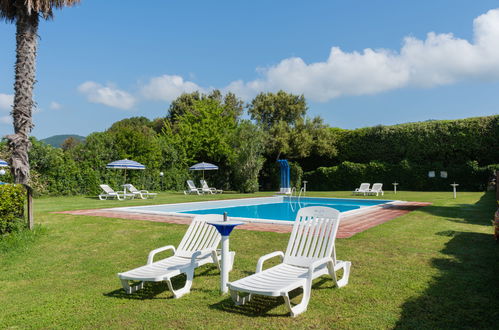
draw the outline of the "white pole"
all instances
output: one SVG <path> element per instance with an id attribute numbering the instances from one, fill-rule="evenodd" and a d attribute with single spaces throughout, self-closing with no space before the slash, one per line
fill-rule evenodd
<path id="1" fill-rule="evenodd" d="M 222 236 L 221 239 L 222 245 L 222 249 L 221 253 L 222 253 L 221 259 L 222 263 L 221 268 L 221 290 L 222 294 L 228 293 L 228 289 L 227 285 L 228 281 L 229 257 L 228 253 L 229 249 L 229 236 Z"/>
<path id="2" fill-rule="evenodd" d="M 456 192 L 456 187 L 460 185 L 458 184 L 454 183 L 450 185 L 453 187 L 453 197 L 455 200 L 457 196 L 455 195 L 457 195 Z"/>

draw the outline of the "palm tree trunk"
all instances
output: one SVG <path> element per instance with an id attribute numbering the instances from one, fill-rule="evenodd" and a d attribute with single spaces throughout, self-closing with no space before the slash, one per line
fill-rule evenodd
<path id="1" fill-rule="evenodd" d="M 9 143 L 9 147 L 12 153 L 11 158 L 11 170 L 14 177 L 15 183 L 28 184 L 29 180 L 29 165 L 28 152 L 31 146 L 29 139 L 29 135 L 33 127 L 32 120 L 32 110 L 34 105 L 33 96 L 33 90 L 35 82 L 36 60 L 37 45 L 38 37 L 37 33 L 39 20 L 38 13 L 34 12 L 29 13 L 25 11 L 18 16 L 16 23 L 17 30 L 16 33 L 16 65 L 15 63 L 14 103 L 12 112 L 14 128 L 14 134 L 7 136 Z"/>

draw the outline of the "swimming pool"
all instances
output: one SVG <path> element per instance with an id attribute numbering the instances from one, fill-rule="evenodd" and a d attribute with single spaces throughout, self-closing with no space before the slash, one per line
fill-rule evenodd
<path id="1" fill-rule="evenodd" d="M 325 206 L 335 208 L 344 214 L 360 211 L 374 206 L 394 202 L 390 200 L 374 200 L 352 199 L 326 198 L 319 198 L 303 197 L 299 199 L 282 196 L 273 196 L 275 197 L 253 198 L 201 202 L 170 204 L 134 207 L 119 208 L 119 210 L 130 212 L 173 215 L 220 214 L 227 212 L 228 216 L 237 218 L 248 221 L 270 221 L 274 222 L 293 221 L 296 217 L 298 210 L 303 207 L 314 206 Z"/>

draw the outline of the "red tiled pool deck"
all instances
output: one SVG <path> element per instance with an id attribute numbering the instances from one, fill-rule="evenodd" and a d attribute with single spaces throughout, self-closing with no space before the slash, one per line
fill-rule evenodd
<path id="1" fill-rule="evenodd" d="M 424 206 L 431 205 L 431 203 L 421 202 L 399 202 L 395 204 L 387 204 L 370 208 L 364 212 L 343 216 L 337 234 L 337 238 L 348 238 L 358 233 L 403 215 Z M 160 215 L 126 212 L 109 209 L 91 209 L 89 210 L 79 210 L 59 212 L 54 212 L 65 214 L 93 216 L 158 222 L 182 224 L 189 224 L 192 218 L 188 216 L 182 216 Z M 256 231 L 261 231 L 283 233 L 288 233 L 292 231 L 292 226 L 283 224 L 272 224 L 252 222 L 237 227 L 236 229 Z"/>

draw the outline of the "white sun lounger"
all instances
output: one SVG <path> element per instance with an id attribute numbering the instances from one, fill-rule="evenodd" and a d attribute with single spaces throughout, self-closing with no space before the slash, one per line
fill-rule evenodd
<path id="1" fill-rule="evenodd" d="M 205 180 L 200 180 L 201 187 L 202 192 L 208 193 L 212 194 L 223 193 L 223 190 L 221 190 L 214 188 L 210 188 Z"/>
<path id="2" fill-rule="evenodd" d="M 365 195 L 370 192 L 370 183 L 361 183 L 360 187 L 355 189 L 353 192 L 354 195 L 358 195 L 362 194 Z"/>
<path id="3" fill-rule="evenodd" d="M 350 272 L 351 262 L 336 260 L 335 245 L 335 239 L 340 219 L 340 212 L 332 208 L 316 206 L 318 207 L 308 207 L 300 209 L 296 218 L 286 252 L 277 251 L 261 257 L 258 261 L 255 274 L 228 284 L 233 300 L 238 306 L 250 301 L 252 294 L 271 296 L 283 296 L 286 305 L 293 317 L 305 311 L 310 298 L 312 281 L 321 276 L 328 274 L 332 277 L 338 287 L 345 286 L 348 282 Z M 289 292 L 301 287 L 303 290 L 303 298 L 299 304 L 292 306 L 289 296 Z M 283 263 L 262 271 L 264 261 L 277 256 L 281 257 Z M 343 277 L 337 281 L 336 272 L 343 268 Z M 241 293 L 248 293 L 242 297 Z"/>
<path id="4" fill-rule="evenodd" d="M 376 194 L 374 195 L 378 196 L 378 194 L 384 195 L 384 193 L 382 189 L 383 184 L 381 183 L 374 183 L 372 187 L 369 191 L 368 194 L 372 195 Z"/>
<path id="5" fill-rule="evenodd" d="M 195 193 L 199 195 L 204 193 L 201 188 L 197 188 L 192 180 L 187 180 L 188 190 L 186 190 L 185 189 L 184 194 L 190 194 Z"/>
<path id="6" fill-rule="evenodd" d="M 153 198 L 157 196 L 157 193 L 150 193 L 146 190 L 139 190 L 136 188 L 131 184 L 126 184 L 124 189 L 128 189 L 134 196 L 137 196 L 141 198 L 142 199 Z"/>
<path id="7" fill-rule="evenodd" d="M 210 214 L 197 216 L 193 219 L 177 249 L 171 245 L 166 246 L 150 251 L 146 265 L 118 274 L 124 289 L 129 294 L 143 288 L 144 282 L 153 282 L 166 281 L 175 298 L 179 298 L 190 291 L 194 274 L 196 268 L 208 263 L 214 263 L 220 270 L 220 258 L 216 250 L 221 238 L 215 227 L 206 223 L 208 221 L 221 221 L 223 216 Z M 186 274 L 186 282 L 183 288 L 175 290 L 170 279 L 181 274 Z M 154 257 L 157 253 L 171 249 L 175 255 L 158 261 L 154 261 Z M 230 268 L 232 268 L 235 252 L 230 252 Z M 140 281 L 138 285 L 130 286 L 128 281 Z"/>
<path id="8" fill-rule="evenodd" d="M 105 192 L 103 194 L 99 194 L 98 196 L 100 200 L 107 200 L 108 197 L 112 198 L 116 198 L 119 200 L 123 200 L 127 198 L 128 197 L 132 199 L 134 198 L 134 194 L 128 194 L 121 192 L 117 192 L 113 190 L 110 186 L 105 184 L 100 184 L 101 189 Z"/>

